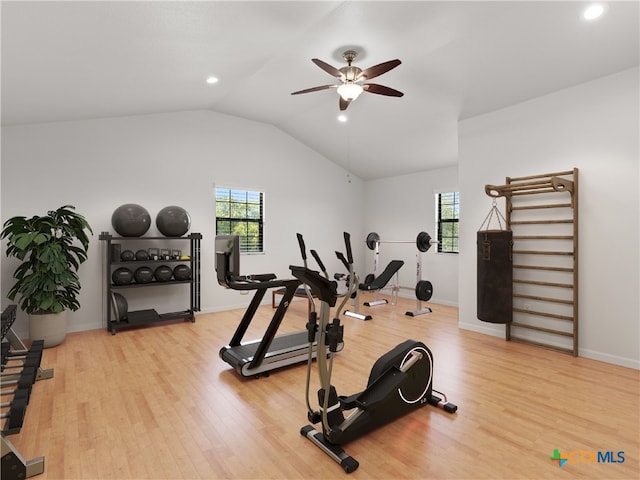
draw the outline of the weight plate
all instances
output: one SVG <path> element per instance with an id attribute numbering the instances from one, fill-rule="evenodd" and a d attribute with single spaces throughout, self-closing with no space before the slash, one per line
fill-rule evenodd
<path id="1" fill-rule="evenodd" d="M 431 299 L 433 292 L 433 287 L 431 281 L 422 280 L 417 283 L 415 290 L 416 298 L 422 301 L 428 301 Z"/>
<path id="2" fill-rule="evenodd" d="M 431 239 L 430 235 L 426 232 L 425 233 L 424 231 L 419 233 L 416 240 L 416 244 L 419 251 L 423 252 L 427 252 L 430 249 L 431 245 Z"/>
<path id="3" fill-rule="evenodd" d="M 376 232 L 372 232 L 367 235 L 366 242 L 367 247 L 371 250 L 375 249 L 376 245 L 380 240 L 379 236 Z"/>

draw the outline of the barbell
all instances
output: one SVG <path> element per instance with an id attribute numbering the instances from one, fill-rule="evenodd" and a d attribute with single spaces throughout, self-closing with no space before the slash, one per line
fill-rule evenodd
<path id="1" fill-rule="evenodd" d="M 431 245 L 439 243 L 437 241 L 433 240 L 427 232 L 421 231 L 417 236 L 415 242 L 417 247 L 420 252 L 427 252 L 431 247 Z M 375 250 L 377 244 L 382 243 L 414 243 L 411 241 L 400 241 L 386 240 L 384 241 L 380 240 L 380 236 L 376 232 L 372 232 L 367 235 L 366 239 L 366 243 L 367 247 L 371 250 Z"/>

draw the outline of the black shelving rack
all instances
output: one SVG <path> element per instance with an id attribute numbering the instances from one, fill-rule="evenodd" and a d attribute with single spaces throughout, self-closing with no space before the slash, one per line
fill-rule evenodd
<path id="1" fill-rule="evenodd" d="M 104 312 L 108 331 L 113 335 L 119 330 L 134 327 L 153 324 L 170 320 L 185 319 L 195 323 L 195 312 L 200 311 L 200 283 L 201 243 L 202 235 L 198 233 L 192 233 L 186 236 L 178 237 L 114 237 L 108 232 L 103 232 L 98 236 L 101 241 L 105 242 L 103 271 L 104 270 L 105 291 Z M 189 283 L 190 289 L 189 308 L 182 311 L 159 313 L 154 308 L 127 312 L 127 320 L 112 319 L 112 295 L 114 291 L 136 288 L 148 288 Z M 119 267 L 135 268 L 133 267 L 188 264 L 192 273 L 188 280 L 151 281 L 144 283 L 138 283 L 134 282 L 122 285 L 117 285 L 112 282 L 112 272 Z M 137 243 L 151 241 L 159 242 L 164 245 L 179 245 L 188 242 L 189 246 L 189 261 L 178 258 L 169 258 L 123 261 L 119 258 L 115 258 L 113 246 L 119 244 L 133 245 Z"/>

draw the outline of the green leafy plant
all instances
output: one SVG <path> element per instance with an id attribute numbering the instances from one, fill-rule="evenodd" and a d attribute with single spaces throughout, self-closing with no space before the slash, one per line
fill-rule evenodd
<path id="1" fill-rule="evenodd" d="M 8 299 L 13 300 L 19 295 L 21 309 L 28 314 L 39 313 L 58 313 L 66 309 L 77 311 L 80 307 L 77 297 L 81 288 L 77 271 L 79 267 L 87 258 L 89 239 L 87 232 L 93 233 L 86 219 L 75 211 L 75 206 L 65 205 L 42 216 L 35 216 L 28 218 L 21 216 L 12 217 L 4 223 L 0 238 L 8 240 L 6 253 L 7 257 L 15 257 L 22 262 L 14 273 L 15 283 L 8 293 Z"/>

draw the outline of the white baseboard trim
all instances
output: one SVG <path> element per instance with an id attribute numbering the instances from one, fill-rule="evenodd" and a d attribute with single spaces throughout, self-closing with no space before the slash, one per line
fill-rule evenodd
<path id="1" fill-rule="evenodd" d="M 579 356 L 582 357 L 600 361 L 629 368 L 640 370 L 640 361 L 633 359 L 609 354 L 595 351 L 589 349 L 585 349 L 579 348 L 578 351 Z"/>
<path id="2" fill-rule="evenodd" d="M 640 361 L 635 359 L 618 356 L 579 347 L 577 356 L 624 367 L 640 370 Z M 505 334 L 503 326 L 497 326 L 493 327 L 488 325 L 486 326 L 463 322 L 459 322 L 458 326 L 462 329 L 471 331 L 496 337 L 504 338 Z M 536 340 L 535 338 L 531 338 L 531 340 Z"/>

